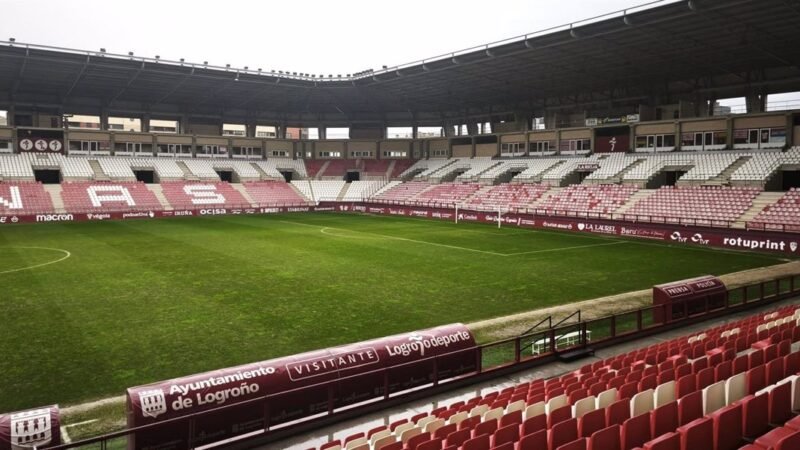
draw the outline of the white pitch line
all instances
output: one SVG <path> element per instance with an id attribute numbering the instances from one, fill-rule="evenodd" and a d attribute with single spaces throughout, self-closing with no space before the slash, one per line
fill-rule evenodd
<path id="1" fill-rule="evenodd" d="M 567 247 L 512 253 L 501 253 L 444 244 L 386 235 L 355 230 L 351 230 L 333 227 L 324 227 L 319 230 L 324 234 L 335 237 L 351 238 L 356 236 L 343 236 L 325 232 L 325 230 L 335 230 L 365 234 L 387 239 L 397 240 L 454 249 L 480 253 L 504 257 L 551 252 L 565 250 L 563 251 L 578 249 L 605 246 L 623 244 L 628 241 L 617 241 L 598 244 L 592 244 L 580 246 Z M 315 228 L 321 228 L 317 225 L 288 221 L 280 221 L 286 223 L 307 226 Z"/>
<path id="2" fill-rule="evenodd" d="M 0 247 L 0 250 L 5 249 L 31 249 L 46 250 L 60 252 L 65 255 L 59 259 L 43 263 L 20 268 L 7 270 L 5 271 L 0 271 L 0 275 L 34 269 L 61 262 L 71 257 L 71 253 L 66 250 L 56 248 L 38 247 L 25 247 L 15 246 L 13 247 Z"/>
<path id="3" fill-rule="evenodd" d="M 348 232 L 356 232 L 383 238 L 387 239 L 403 241 L 446 248 L 479 253 L 492 255 L 495 256 L 509 256 L 506 254 L 481 250 L 444 244 L 399 237 L 361 231 L 344 229 L 333 227 L 321 227 L 324 229 L 338 230 Z M 284 223 L 307 226 L 317 228 L 322 228 L 317 225 L 288 221 L 280 221 Z M 327 234 L 334 237 L 336 235 Z"/>
<path id="4" fill-rule="evenodd" d="M 626 241 L 614 241 L 614 242 L 598 244 L 592 244 L 580 246 L 567 247 L 539 250 L 530 251 L 526 252 L 522 252 L 507 254 L 504 256 L 512 256 L 533 254 L 560 251 L 597 247 L 624 244 L 629 243 Z"/>

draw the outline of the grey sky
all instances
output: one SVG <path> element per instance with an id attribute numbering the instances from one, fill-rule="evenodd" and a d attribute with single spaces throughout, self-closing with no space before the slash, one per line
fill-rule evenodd
<path id="1" fill-rule="evenodd" d="M 4 18 L 0 40 L 15 37 L 17 41 L 93 50 L 103 47 L 114 53 L 133 51 L 138 55 L 201 62 L 206 60 L 215 65 L 283 70 L 321 74 L 342 74 L 400 64 L 591 17 L 645 3 L 641 0 L 500 0 L 488 1 L 460 0 L 406 0 L 399 2 L 368 0 L 311 0 L 287 2 L 232 0 L 218 1 L 196 0 L 138 0 L 134 1 L 84 0 L 63 1 L 43 0 L 0 0 Z"/>

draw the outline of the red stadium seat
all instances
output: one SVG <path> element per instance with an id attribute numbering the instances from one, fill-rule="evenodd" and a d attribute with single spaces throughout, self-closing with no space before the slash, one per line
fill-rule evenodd
<path id="1" fill-rule="evenodd" d="M 678 428 L 677 431 L 681 436 L 681 446 L 683 450 L 704 449 L 712 449 L 714 445 L 713 421 L 709 418 L 700 418 Z"/>
<path id="2" fill-rule="evenodd" d="M 612 426 L 596 432 L 590 437 L 589 441 L 588 450 L 621 450 L 620 433 L 620 425 L 614 425 Z"/>
<path id="3" fill-rule="evenodd" d="M 577 420 L 573 418 L 558 423 L 550 429 L 548 440 L 549 448 L 554 449 L 558 448 L 560 446 L 578 439 L 577 426 Z"/>
<path id="4" fill-rule="evenodd" d="M 607 427 L 606 426 L 606 409 L 597 409 L 582 416 L 578 421 L 579 436 L 588 438 L 595 432 Z"/>
<path id="5" fill-rule="evenodd" d="M 622 450 L 628 450 L 634 447 L 640 446 L 651 439 L 650 426 L 650 418 L 648 414 L 644 414 L 631 418 L 625 421 L 622 426 L 621 436 L 622 446 Z"/>

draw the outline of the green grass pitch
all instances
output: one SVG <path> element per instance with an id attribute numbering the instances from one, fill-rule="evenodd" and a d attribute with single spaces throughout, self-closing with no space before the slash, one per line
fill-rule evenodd
<path id="1" fill-rule="evenodd" d="M 709 273 L 720 274 L 779 263 L 778 257 L 663 245 L 653 242 L 576 234 L 399 218 L 319 213 L 263 216 L 225 216 L 158 220 L 4 226 L 0 231 L 0 412 L 53 403 L 70 404 L 123 393 L 129 386 L 452 322 L 469 322 L 559 304 L 646 288 L 658 283 Z"/>

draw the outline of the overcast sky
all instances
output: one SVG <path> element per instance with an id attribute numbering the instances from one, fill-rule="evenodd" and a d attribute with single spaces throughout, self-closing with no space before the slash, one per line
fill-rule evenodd
<path id="1" fill-rule="evenodd" d="M 132 1 L 98 0 L 0 0 L 3 22 L 0 41 L 13 36 L 17 41 L 89 50 L 104 48 L 113 53 L 133 52 L 137 55 L 175 60 L 185 58 L 187 62 L 201 63 L 206 60 L 212 65 L 256 68 L 304 73 L 343 75 L 369 69 L 380 69 L 382 65 L 393 66 L 601 15 L 643 4 L 646 0 L 407 0 L 400 2 L 373 0 L 318 0 L 288 1 L 224 0 L 136 0 Z M 771 96 L 770 102 L 799 96 Z M 727 104 L 741 104 L 736 100 Z"/>
<path id="2" fill-rule="evenodd" d="M 199 62 L 208 61 L 212 64 L 322 74 L 343 74 L 405 63 L 639 5 L 646 0 L 405 0 L 401 2 L 374 0 L 318 0 L 286 1 L 227 0 L 223 1 L 153 0 L 116 1 L 111 0 L 0 0 L 3 22 L 0 39 L 15 37 L 17 41 L 92 50 L 104 47 L 110 52 L 121 53 L 133 51 L 138 55 Z"/>

